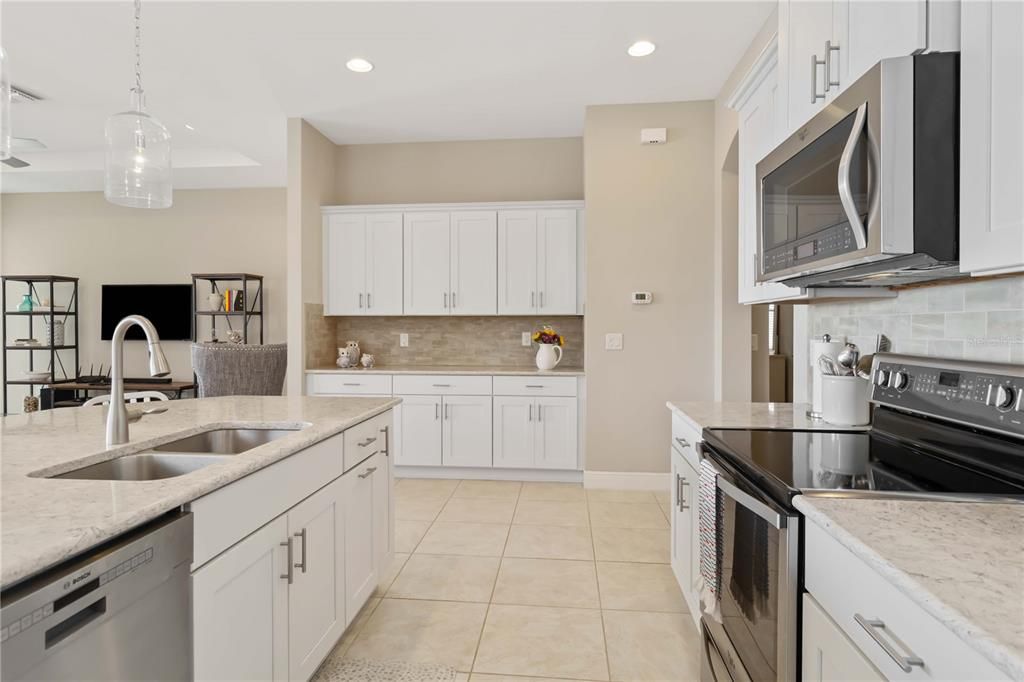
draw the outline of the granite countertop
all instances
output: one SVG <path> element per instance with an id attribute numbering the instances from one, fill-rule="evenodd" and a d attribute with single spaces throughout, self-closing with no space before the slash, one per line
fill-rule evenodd
<path id="1" fill-rule="evenodd" d="M 700 431 L 706 428 L 740 428 L 763 429 L 843 431 L 866 431 L 868 426 L 849 427 L 836 425 L 820 420 L 812 420 L 806 415 L 811 405 L 803 403 L 708 402 L 678 402 L 670 401 L 665 404 L 670 410 L 690 423 L 692 427 Z"/>
<path id="2" fill-rule="evenodd" d="M 167 413 L 146 416 L 130 426 L 131 442 L 108 450 L 105 446 L 105 410 L 100 408 L 51 410 L 0 418 L 0 585 L 5 587 L 23 579 L 344 430 L 398 404 L 401 400 L 385 398 L 287 396 L 283 397 L 232 397 L 169 401 Z M 124 481 L 49 479 L 45 477 L 147 449 L 181 437 L 215 428 L 238 427 L 300 428 L 294 433 L 233 457 L 230 461 L 212 465 L 181 476 L 151 481 Z"/>
<path id="3" fill-rule="evenodd" d="M 380 365 L 369 369 L 361 368 L 342 368 L 331 365 L 306 369 L 306 373 L 335 374 L 411 374 L 434 375 L 474 375 L 497 376 L 582 376 L 586 373 L 582 367 L 560 367 L 547 371 L 542 371 L 532 367 L 523 367 L 463 365 Z"/>
<path id="4" fill-rule="evenodd" d="M 796 507 L 921 607 L 1013 679 L 1024 679 L 1024 504 L 979 503 L 796 496 Z"/>

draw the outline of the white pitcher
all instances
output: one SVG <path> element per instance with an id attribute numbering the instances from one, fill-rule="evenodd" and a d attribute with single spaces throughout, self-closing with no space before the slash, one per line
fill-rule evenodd
<path id="1" fill-rule="evenodd" d="M 558 365 L 562 358 L 562 348 L 554 344 L 540 344 L 536 356 L 536 364 L 539 370 L 552 370 Z"/>

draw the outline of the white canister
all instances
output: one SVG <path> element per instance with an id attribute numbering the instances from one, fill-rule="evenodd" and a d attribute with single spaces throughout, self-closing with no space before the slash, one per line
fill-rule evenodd
<path id="1" fill-rule="evenodd" d="M 841 341 L 812 340 L 810 344 L 810 355 L 812 379 L 812 408 L 809 416 L 816 419 L 822 419 L 822 374 L 818 364 L 819 356 L 826 355 L 835 360 L 845 344 Z"/>
<path id="2" fill-rule="evenodd" d="M 870 420 L 869 399 L 870 382 L 855 376 L 833 376 L 823 375 L 821 379 L 822 385 L 822 416 L 825 422 L 842 426 L 860 426 L 869 424 Z"/>

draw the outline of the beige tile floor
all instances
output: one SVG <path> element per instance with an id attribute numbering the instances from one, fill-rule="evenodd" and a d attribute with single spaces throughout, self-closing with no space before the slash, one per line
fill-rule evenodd
<path id="1" fill-rule="evenodd" d="M 676 682 L 698 680 L 699 638 L 669 565 L 668 494 L 633 491 L 585 490 L 578 484 L 402 479 L 396 482 L 396 557 L 378 590 L 338 645 L 349 658 L 390 659 L 447 664 L 459 670 L 459 682 L 519 682 L 555 680 Z"/>

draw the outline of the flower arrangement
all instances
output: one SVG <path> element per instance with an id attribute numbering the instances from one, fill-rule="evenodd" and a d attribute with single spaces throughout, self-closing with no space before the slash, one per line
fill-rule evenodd
<path id="1" fill-rule="evenodd" d="M 558 333 L 550 326 L 544 326 L 542 329 L 533 333 L 532 340 L 536 343 L 563 346 L 565 341 L 564 337 Z"/>

